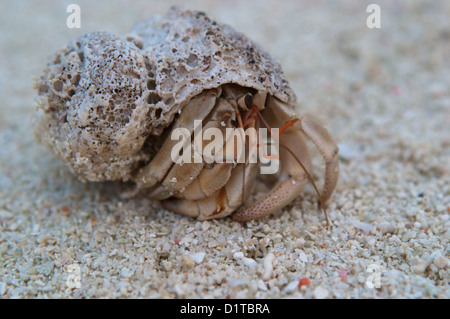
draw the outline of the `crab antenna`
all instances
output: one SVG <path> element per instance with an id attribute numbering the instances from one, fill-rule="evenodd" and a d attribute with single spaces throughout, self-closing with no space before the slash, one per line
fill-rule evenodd
<path id="1" fill-rule="evenodd" d="M 306 168 L 297 156 L 286 146 L 280 143 L 279 144 L 280 148 L 281 147 L 289 153 L 291 154 L 291 155 L 303 169 L 308 179 L 313 186 L 318 197 L 319 203 L 325 215 L 326 221 L 328 227 L 330 224 L 329 219 L 327 214 L 325 206 L 322 201 L 320 192 L 317 187 L 313 179 Z"/>
<path id="2" fill-rule="evenodd" d="M 243 140 L 243 143 L 245 149 L 246 143 L 246 139 L 245 135 L 243 122 L 239 111 L 239 108 L 236 102 L 231 104 L 233 106 L 235 110 L 236 116 Z M 242 205 L 245 199 L 245 171 L 246 161 L 244 157 L 243 170 L 243 174 L 242 193 Z"/>

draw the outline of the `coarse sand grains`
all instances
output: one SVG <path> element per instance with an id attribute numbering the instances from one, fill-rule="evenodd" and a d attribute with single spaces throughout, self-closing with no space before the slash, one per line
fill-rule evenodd
<path id="1" fill-rule="evenodd" d="M 60 161 L 33 137 L 35 94 L 32 77 L 40 74 L 51 53 L 66 45 L 68 41 L 89 31 L 104 30 L 120 34 L 154 14 L 166 12 L 175 1 L 133 1 L 131 5 L 120 1 L 76 1 L 82 9 L 82 29 L 67 29 L 66 3 L 4 0 L 0 2 L 0 227 L 0 297 L 5 298 L 133 298 L 449 298 L 450 175 L 450 3 L 446 1 L 378 1 L 381 9 L 381 29 L 369 29 L 366 24 L 368 3 L 357 1 L 339 2 L 261 1 L 191 1 L 188 7 L 205 11 L 213 18 L 230 25 L 259 43 L 280 62 L 299 101 L 299 113 L 312 115 L 326 125 L 340 146 L 341 172 L 339 184 L 327 210 L 332 224 L 328 230 L 311 186 L 283 212 L 243 225 L 228 219 L 199 221 L 166 211 L 142 195 L 132 197 L 132 185 L 116 183 L 83 183 L 76 179 Z"/>

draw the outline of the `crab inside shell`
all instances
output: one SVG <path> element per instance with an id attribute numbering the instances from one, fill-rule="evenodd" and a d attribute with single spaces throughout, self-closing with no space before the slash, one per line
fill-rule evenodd
<path id="1" fill-rule="evenodd" d="M 245 221 L 263 217 L 284 207 L 298 195 L 309 181 L 308 171 L 312 168 L 308 150 L 302 136 L 307 136 L 317 145 L 326 161 L 325 184 L 321 194 L 321 202 L 326 203 L 336 185 L 338 174 L 337 147 L 328 132 L 312 119 L 298 117 L 281 102 L 266 92 L 259 92 L 234 85 L 224 85 L 216 89 L 206 90 L 191 100 L 182 111 L 172 127 L 172 132 L 179 128 L 184 128 L 191 134 L 187 139 L 192 158 L 189 162 L 175 163 L 172 153 L 177 141 L 168 137 L 162 147 L 149 165 L 141 169 L 135 180 L 143 187 L 148 187 L 150 197 L 161 200 L 166 208 L 179 213 L 204 219 L 224 217 L 234 212 L 233 219 L 241 221 Z M 225 144 L 235 137 L 229 135 L 227 129 L 234 128 L 243 130 L 248 127 L 255 128 L 256 140 L 262 127 L 261 120 L 272 132 L 276 128 L 281 128 L 283 132 L 279 136 L 279 142 L 283 147 L 280 151 L 280 156 L 271 160 L 280 161 L 280 170 L 277 176 L 277 180 L 263 196 L 255 201 L 252 195 L 256 184 L 260 184 L 263 180 L 258 173 L 259 163 L 250 161 L 252 138 L 250 134 L 236 135 L 237 139 L 242 138 L 239 148 L 227 148 Z M 223 148 L 218 151 L 220 158 L 224 157 L 232 161 L 209 162 L 205 161 L 195 162 L 193 158 L 198 150 L 190 143 L 195 129 L 193 120 L 200 120 L 205 128 L 214 128 L 229 138 L 222 139 Z M 238 163 L 238 157 L 243 153 L 245 158 Z M 208 148 L 208 142 L 203 141 L 201 147 Z M 263 141 L 256 142 L 262 147 Z"/>
<path id="2" fill-rule="evenodd" d="M 312 166 L 303 137 L 307 136 L 318 148 L 325 160 L 325 180 L 320 202 L 325 203 L 334 190 L 338 176 L 337 147 L 329 133 L 313 120 L 300 117 L 294 113 L 295 97 L 278 63 L 258 45 L 230 27 L 213 21 L 201 12 L 172 8 L 166 15 L 158 16 L 139 24 L 125 37 L 106 32 L 92 32 L 74 40 L 65 48 L 56 53 L 36 83 L 41 124 L 39 133 L 80 179 L 90 181 L 120 180 L 134 181 L 148 192 L 151 197 L 162 201 L 167 208 L 180 213 L 205 219 L 225 216 L 234 212 L 234 219 L 241 220 L 259 218 L 283 207 L 298 195 L 309 179 L 307 172 Z M 257 163 L 210 163 L 176 164 L 169 154 L 175 142 L 169 138 L 176 127 L 185 127 L 192 133 L 194 120 L 201 120 L 204 128 L 215 127 L 222 131 L 227 128 L 274 128 L 284 128 L 280 138 L 280 170 L 270 190 L 256 199 L 253 195 L 261 186 Z M 238 155 L 234 154 L 224 154 L 232 159 Z"/>

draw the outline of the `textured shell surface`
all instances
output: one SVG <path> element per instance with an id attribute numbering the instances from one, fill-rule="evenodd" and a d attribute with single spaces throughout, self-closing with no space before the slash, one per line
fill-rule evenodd
<path id="1" fill-rule="evenodd" d="M 38 105 L 42 129 L 39 133 L 68 165 L 72 172 L 83 180 L 97 181 L 112 180 L 130 180 L 134 172 L 151 159 L 152 139 L 156 139 L 172 122 L 175 116 L 192 98 L 205 90 L 231 83 L 269 93 L 289 105 L 295 104 L 295 95 L 289 86 L 279 64 L 267 53 L 256 44 L 230 27 L 213 21 L 202 12 L 173 8 L 167 14 L 154 17 L 147 21 L 137 24 L 129 34 L 120 36 L 107 32 L 92 32 L 70 42 L 68 46 L 55 54 L 36 85 L 39 94 Z"/>

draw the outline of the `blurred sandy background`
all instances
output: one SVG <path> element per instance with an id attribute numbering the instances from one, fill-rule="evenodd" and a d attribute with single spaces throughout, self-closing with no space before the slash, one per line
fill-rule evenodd
<path id="1" fill-rule="evenodd" d="M 68 29 L 66 8 L 70 1 L 22 1 L 2 0 L 0 8 L 0 298 L 64 297 L 227 298 L 450 298 L 449 281 L 450 194 L 449 190 L 450 122 L 450 3 L 446 1 L 375 1 L 381 8 L 381 30 L 366 27 L 367 1 L 75 1 L 81 8 L 81 29 Z M 205 11 L 212 18 L 231 25 L 260 44 L 279 60 L 299 100 L 299 112 L 312 114 L 329 128 L 341 148 L 341 180 L 328 208 L 333 227 L 326 229 L 313 192 L 309 189 L 283 212 L 243 226 L 228 219 L 201 222 L 165 211 L 146 198 L 120 199 L 121 186 L 116 184 L 84 184 L 75 179 L 45 147 L 34 142 L 32 118 L 34 110 L 33 76 L 39 76 L 46 64 L 48 56 L 74 38 L 88 31 L 101 30 L 124 34 L 137 22 L 166 11 L 174 3 Z M 300 278 L 309 278 L 310 284 L 299 287 Z M 78 288 L 69 283 L 74 276 L 82 285 Z M 379 288 L 368 287 L 378 278 Z"/>

